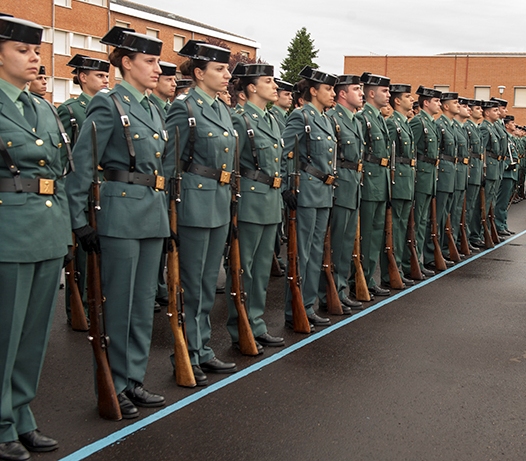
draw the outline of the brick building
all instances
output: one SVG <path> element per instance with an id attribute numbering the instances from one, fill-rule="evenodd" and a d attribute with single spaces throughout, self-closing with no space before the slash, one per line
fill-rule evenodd
<path id="1" fill-rule="evenodd" d="M 393 83 L 407 83 L 412 85 L 414 92 L 420 84 L 444 91 L 458 92 L 461 96 L 479 99 L 488 99 L 492 97 L 501 97 L 507 100 L 509 113 L 514 114 L 518 123 L 522 125 L 526 125 L 526 53 L 448 53 L 434 56 L 344 56 L 344 73 L 360 74 L 365 71 L 388 76 Z"/>
<path id="2" fill-rule="evenodd" d="M 235 53 L 240 53 L 250 58 L 257 58 L 257 51 L 261 45 L 255 41 L 175 14 L 124 0 L 3 0 L 0 11 L 38 23 L 44 27 L 43 41 L 41 49 L 42 64 L 46 66 L 46 72 L 49 77 L 48 84 L 48 100 L 58 104 L 75 95 L 80 94 L 80 88 L 71 81 L 71 69 L 65 65 L 77 53 L 101 59 L 107 59 L 110 48 L 100 43 L 100 39 L 114 25 L 133 28 L 138 32 L 156 37 L 163 41 L 162 60 L 179 64 L 185 60 L 176 54 L 188 39 L 200 39 L 205 40 L 209 38 L 223 42 Z M 110 86 L 120 79 L 118 72 L 113 67 L 110 71 Z"/>

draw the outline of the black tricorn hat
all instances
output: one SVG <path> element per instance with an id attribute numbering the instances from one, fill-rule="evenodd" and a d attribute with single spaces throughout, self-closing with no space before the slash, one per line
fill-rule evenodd
<path id="1" fill-rule="evenodd" d="M 161 68 L 162 72 L 161 76 L 174 76 L 176 75 L 177 65 L 167 62 L 162 61 L 158 63 Z"/>
<path id="2" fill-rule="evenodd" d="M 241 78 L 248 77 L 254 77 L 267 76 L 274 77 L 274 68 L 272 65 L 256 64 L 246 64 L 244 67 L 244 73 L 236 76 Z"/>
<path id="3" fill-rule="evenodd" d="M 45 66 L 44 67 L 43 65 L 39 67 L 39 70 L 38 75 L 46 75 L 46 71 Z"/>
<path id="4" fill-rule="evenodd" d="M 181 79 L 176 81 L 178 90 L 187 88 L 192 86 L 193 82 L 192 79 Z"/>
<path id="5" fill-rule="evenodd" d="M 441 99 L 441 101 L 455 100 L 458 99 L 458 93 L 454 92 L 443 92 L 440 99 Z"/>
<path id="6" fill-rule="evenodd" d="M 483 100 L 482 99 L 481 104 L 482 109 L 487 109 L 492 108 L 499 107 L 499 103 L 497 101 L 491 100 Z"/>
<path id="7" fill-rule="evenodd" d="M 336 76 L 332 74 L 325 73 L 317 70 L 309 66 L 306 66 L 300 71 L 299 76 L 311 81 L 329 85 L 334 87 L 338 80 Z"/>
<path id="8" fill-rule="evenodd" d="M 390 84 L 389 89 L 390 93 L 411 93 L 411 85 L 407 84 Z"/>
<path id="9" fill-rule="evenodd" d="M 338 80 L 336 85 L 354 85 L 359 84 L 361 83 L 360 76 L 354 75 L 347 74 L 343 75 L 338 75 Z"/>
<path id="10" fill-rule="evenodd" d="M 472 99 L 468 99 L 468 101 L 467 103 L 469 107 L 472 107 L 481 106 L 481 100 Z"/>
<path id="11" fill-rule="evenodd" d="M 361 82 L 365 85 L 374 86 L 380 86 L 389 87 L 390 83 L 390 78 L 383 76 L 379 75 L 375 75 L 368 72 L 364 72 L 361 76 L 360 78 Z"/>
<path id="12" fill-rule="evenodd" d="M 507 107 L 508 103 L 508 101 L 500 98 L 491 97 L 490 100 L 495 101 L 497 102 L 499 106 L 506 107 Z"/>
<path id="13" fill-rule="evenodd" d="M 96 70 L 104 72 L 109 72 L 110 67 L 110 63 L 108 61 L 102 60 L 79 54 L 76 54 L 66 65 L 75 69 L 71 72 L 77 75 L 79 70 Z"/>
<path id="14" fill-rule="evenodd" d="M 419 102 L 418 101 L 414 101 L 413 104 L 412 108 L 415 109 L 420 107 L 419 104 Z"/>
<path id="15" fill-rule="evenodd" d="M 232 77 L 234 78 L 238 78 L 245 75 L 245 70 L 246 64 L 241 62 L 237 62 L 236 65 L 232 71 Z"/>
<path id="16" fill-rule="evenodd" d="M 43 27 L 35 23 L 21 19 L 2 13 L 0 13 L 0 39 L 15 41 L 36 45 L 40 45 L 43 31 Z"/>
<path id="17" fill-rule="evenodd" d="M 278 86 L 278 91 L 284 91 L 293 92 L 294 88 L 293 84 L 290 83 L 277 78 L 276 77 L 275 82 Z"/>
<path id="18" fill-rule="evenodd" d="M 179 55 L 198 60 L 209 61 L 213 61 L 221 63 L 228 63 L 230 58 L 231 51 L 224 48 L 209 44 L 203 41 L 195 40 L 189 40 L 178 53 Z"/>
<path id="19" fill-rule="evenodd" d="M 431 88 L 425 87 L 421 85 L 420 85 L 416 92 L 417 95 L 430 98 L 441 98 L 442 92 L 438 90 Z"/>
<path id="20" fill-rule="evenodd" d="M 469 103 L 469 99 L 464 97 L 459 97 L 458 100 L 459 104 L 462 105 L 468 105 Z"/>
<path id="21" fill-rule="evenodd" d="M 506 115 L 504 118 L 504 123 L 506 124 L 510 122 L 514 122 L 515 120 L 515 119 L 514 115 Z"/>
<path id="22" fill-rule="evenodd" d="M 163 42 L 159 39 L 142 34 L 136 33 L 134 29 L 125 28 L 117 26 L 114 26 L 100 41 L 101 43 L 119 48 L 126 49 L 134 52 L 138 52 L 151 55 L 160 56 Z"/>

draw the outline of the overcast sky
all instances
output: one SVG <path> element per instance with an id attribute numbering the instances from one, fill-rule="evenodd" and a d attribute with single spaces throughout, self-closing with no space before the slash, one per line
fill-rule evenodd
<path id="1" fill-rule="evenodd" d="M 526 0 L 491 1 L 482 0 L 373 0 L 358 2 L 351 0 L 316 1 L 312 0 L 192 0 L 133 0 L 141 3 L 191 19 L 255 40 L 261 44 L 259 56 L 275 66 L 278 74 L 281 61 L 285 58 L 290 41 L 301 27 L 306 27 L 319 51 L 317 63 L 322 71 L 338 74 L 343 72 L 344 55 L 431 55 L 448 52 L 526 52 Z"/>

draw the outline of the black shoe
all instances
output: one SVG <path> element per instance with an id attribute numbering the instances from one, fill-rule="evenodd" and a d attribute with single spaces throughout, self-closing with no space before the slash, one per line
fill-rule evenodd
<path id="1" fill-rule="evenodd" d="M 117 396 L 121 412 L 123 419 L 133 419 L 139 417 L 139 412 L 135 405 L 134 405 L 126 395 L 125 392 L 118 394 Z"/>
<path id="2" fill-rule="evenodd" d="M 506 231 L 511 235 L 515 235 L 513 234 L 517 233 L 509 229 L 506 229 Z"/>
<path id="3" fill-rule="evenodd" d="M 345 297 L 345 298 L 341 300 L 341 301 L 343 305 L 354 309 L 359 310 L 363 309 L 363 305 L 362 302 L 355 300 L 350 299 L 349 297 Z"/>
<path id="4" fill-rule="evenodd" d="M 290 329 L 293 330 L 294 330 L 293 321 L 292 319 L 286 319 L 285 322 L 285 327 Z M 310 333 L 314 333 L 315 332 L 315 328 L 313 324 L 311 323 L 309 323 L 310 331 Z"/>
<path id="5" fill-rule="evenodd" d="M 197 386 L 205 386 L 208 384 L 208 380 L 206 375 L 198 365 L 192 365 L 192 368 Z"/>
<path id="6" fill-rule="evenodd" d="M 223 286 L 216 286 L 216 294 L 224 294 L 225 292 L 225 285 L 221 285 Z"/>
<path id="7" fill-rule="evenodd" d="M 8 442 L 0 443 L 0 459 L 8 461 L 24 461 L 30 459 L 30 454 L 24 446 L 18 441 L 12 441 Z"/>
<path id="8" fill-rule="evenodd" d="M 474 246 L 470 243 L 469 246 L 469 250 L 473 253 L 478 253 L 480 252 L 480 248 L 478 248 Z"/>
<path id="9" fill-rule="evenodd" d="M 376 285 L 372 287 L 369 287 L 369 291 L 371 295 L 378 296 L 389 296 L 390 294 L 390 290 L 388 289 L 381 288 L 380 286 Z"/>
<path id="10" fill-rule="evenodd" d="M 26 449 L 33 452 L 47 452 L 52 451 L 58 449 L 58 442 L 52 438 L 42 435 L 38 429 L 23 434 L 19 434 L 19 440 Z"/>
<path id="11" fill-rule="evenodd" d="M 448 259 L 444 259 L 445 263 L 447 268 L 453 267 L 455 264 L 456 263 Z"/>
<path id="12" fill-rule="evenodd" d="M 161 305 L 157 302 L 155 302 L 154 307 L 154 313 L 160 313 L 161 311 Z"/>
<path id="13" fill-rule="evenodd" d="M 204 372 L 217 373 L 233 373 L 237 371 L 236 363 L 223 362 L 216 357 L 199 365 Z"/>
<path id="14" fill-rule="evenodd" d="M 321 317 L 314 313 L 313 314 L 307 315 L 310 325 L 311 324 L 315 326 L 327 326 L 331 325 L 331 322 L 329 318 L 327 318 Z"/>
<path id="15" fill-rule="evenodd" d="M 426 277 L 432 277 L 437 274 L 432 270 L 424 267 L 422 267 L 421 270 L 422 274 Z"/>
<path id="16" fill-rule="evenodd" d="M 264 350 L 263 346 L 257 341 L 255 341 L 258 353 L 257 355 L 259 355 L 263 354 Z M 240 346 L 238 341 L 234 342 L 232 342 L 232 344 L 233 348 L 239 351 L 240 351 Z"/>
<path id="17" fill-rule="evenodd" d="M 407 286 L 414 286 L 415 284 L 414 280 L 410 279 L 411 278 L 402 277 L 402 282 Z"/>
<path id="18" fill-rule="evenodd" d="M 165 405 L 165 398 L 161 395 L 152 393 L 145 389 L 142 384 L 138 384 L 132 389 L 127 389 L 125 392 L 126 395 L 133 404 L 140 407 L 160 407 Z"/>
<path id="19" fill-rule="evenodd" d="M 168 306 L 169 302 L 169 298 L 166 296 L 164 297 L 156 297 L 155 300 L 160 306 Z"/>
<path id="20" fill-rule="evenodd" d="M 509 232 L 503 229 L 497 231 L 497 234 L 502 237 L 506 237 L 512 235 Z"/>
<path id="21" fill-rule="evenodd" d="M 259 336 L 255 337 L 256 342 L 262 346 L 273 347 L 281 347 L 285 345 L 284 339 L 281 337 L 276 337 L 272 336 L 267 332 Z"/>
<path id="22" fill-rule="evenodd" d="M 342 315 L 352 315 L 352 309 L 342 303 L 341 302 Z M 323 312 L 328 312 L 328 308 L 327 305 L 320 302 L 318 306 L 319 310 Z"/>
<path id="23" fill-rule="evenodd" d="M 476 248 L 480 248 L 485 249 L 486 246 L 484 241 L 482 240 L 476 240 L 469 243 Z"/>

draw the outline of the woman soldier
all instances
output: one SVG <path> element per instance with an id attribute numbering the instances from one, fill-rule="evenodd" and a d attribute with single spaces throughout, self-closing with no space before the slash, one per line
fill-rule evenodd
<path id="1" fill-rule="evenodd" d="M 2 326 L 0 337 L 0 460 L 25 460 L 30 458 L 28 451 L 50 451 L 58 448 L 58 443 L 40 433 L 29 405 L 35 396 L 50 332 L 63 262 L 71 240 L 68 210 L 60 151 L 62 141 L 55 110 L 42 98 L 28 93 L 25 89 L 27 82 L 36 79 L 39 70 L 42 27 L 34 23 L 8 16 L 0 16 L 0 242 L 0 315 Z"/>
<path id="2" fill-rule="evenodd" d="M 243 272 L 244 289 L 246 293 L 246 308 L 252 331 L 258 346 L 284 346 L 284 338 L 271 336 L 262 317 L 265 307 L 267 287 L 269 280 L 277 228 L 281 220 L 280 163 L 282 153 L 281 136 L 278 122 L 266 109 L 267 103 L 277 101 L 277 86 L 273 77 L 273 67 L 269 65 L 250 64 L 239 68 L 239 84 L 247 98 L 243 113 L 233 115 L 234 127 L 239 135 L 239 139 L 241 183 L 238 214 L 238 221 L 241 265 Z M 229 313 L 227 324 L 234 346 L 238 345 L 237 313 L 233 300 L 229 297 L 227 302 Z M 231 281 L 230 272 L 227 281 L 227 294 Z"/>
<path id="3" fill-rule="evenodd" d="M 236 371 L 235 363 L 225 363 L 218 359 L 209 345 L 211 330 L 209 315 L 214 303 L 217 277 L 229 227 L 231 193 L 229 185 L 236 140 L 228 107 L 217 99 L 217 93 L 226 90 L 231 76 L 228 70 L 229 50 L 198 41 L 191 40 L 180 50 L 179 55 L 191 58 L 180 65 L 181 72 L 192 77 L 195 83 L 195 88 L 190 89 L 187 95 L 175 98 L 166 120 L 169 138 L 165 168 L 168 175 L 174 175 L 176 163 L 182 165 L 181 201 L 178 207 L 178 234 L 180 241 L 180 276 L 184 291 L 187 339 L 190 358 L 197 385 L 207 385 L 206 372 L 229 373 Z M 175 152 L 180 152 L 181 159 L 175 159 Z"/>
<path id="4" fill-rule="evenodd" d="M 335 95 L 333 88 L 337 81 L 337 77 L 305 66 L 299 75 L 304 78 L 298 84 L 298 88 L 304 88 L 300 98 L 304 100 L 304 105 L 289 115 L 283 135 L 284 145 L 282 165 L 291 165 L 289 158 L 299 154 L 298 164 L 300 171 L 300 183 L 298 196 L 294 195 L 290 187 L 283 192 L 283 198 L 287 206 L 292 209 L 297 209 L 297 236 L 300 274 L 302 278 L 302 289 L 303 301 L 311 326 L 330 326 L 330 320 L 319 316 L 314 312 L 313 307 L 317 297 L 323 253 L 323 245 L 329 217 L 329 211 L 332 206 L 336 146 L 334 133 L 331 125 L 324 113 L 325 109 L 332 107 Z M 285 319 L 287 327 L 292 327 L 291 292 L 287 283 Z M 299 141 L 298 146 L 299 152 L 295 152 L 296 137 Z"/>
<path id="5" fill-rule="evenodd" d="M 108 350 L 113 379 L 123 418 L 134 418 L 139 415 L 136 406 L 155 407 L 164 405 L 164 397 L 144 390 L 143 383 L 150 349 L 157 276 L 164 238 L 169 236 L 169 230 L 161 154 L 164 150 L 167 138 L 159 112 L 149 102 L 146 91 L 156 86 L 161 70 L 158 63 L 162 42 L 154 38 L 136 33 L 131 29 L 113 27 L 100 42 L 116 47 L 109 56 L 111 64 L 120 69 L 123 79 L 113 90 L 100 90 L 90 103 L 87 117 L 74 150 L 78 165 L 76 172 L 69 177 L 67 184 L 73 230 L 85 251 L 101 251 L 101 280 L 105 301 L 106 331 L 111 340 Z M 97 232 L 87 223 L 84 211 L 93 174 L 92 122 L 96 127 L 96 142 L 97 162 L 103 168 L 105 180 L 101 187 L 101 208 L 98 213 Z"/>

